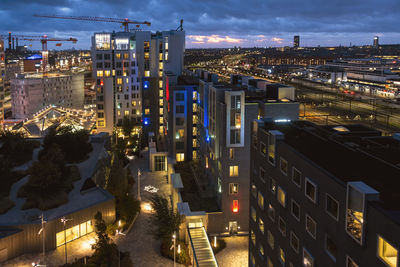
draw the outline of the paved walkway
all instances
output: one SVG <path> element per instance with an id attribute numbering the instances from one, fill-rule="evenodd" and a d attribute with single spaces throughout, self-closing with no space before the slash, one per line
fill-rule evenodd
<path id="1" fill-rule="evenodd" d="M 147 155 L 145 157 L 140 159 L 136 159 L 130 163 L 130 168 L 132 173 L 135 178 L 135 182 L 133 190 L 134 195 L 137 196 L 137 169 L 141 168 L 141 178 L 140 182 L 141 186 L 141 195 L 142 201 L 141 208 L 141 212 L 130 233 L 126 236 L 119 237 L 116 242 L 121 250 L 122 251 L 129 251 L 134 266 L 143 267 L 151 266 L 154 267 L 164 267 L 173 266 L 173 261 L 161 256 L 160 251 L 160 242 L 154 239 L 152 235 L 149 232 L 152 226 L 150 221 L 150 217 L 152 212 L 149 200 L 154 193 L 151 193 L 144 190 L 146 186 L 151 186 L 159 190 L 156 194 L 163 194 L 168 197 L 170 194 L 170 189 L 166 179 L 167 172 L 148 172 L 149 169 Z M 177 264 L 177 266 L 185 266 L 183 265 Z"/>
<path id="2" fill-rule="evenodd" d="M 231 237 L 224 238 L 227 244 L 226 248 L 219 252 L 216 256 L 217 261 L 220 267 L 244 267 L 248 266 L 248 236 L 235 236 Z"/>

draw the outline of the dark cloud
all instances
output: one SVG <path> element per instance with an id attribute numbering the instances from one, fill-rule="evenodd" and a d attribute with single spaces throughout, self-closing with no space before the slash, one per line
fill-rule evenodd
<path id="1" fill-rule="evenodd" d="M 333 45 L 353 43 L 370 43 L 373 35 L 380 35 L 382 42 L 391 43 L 398 43 L 400 34 L 399 24 L 400 0 L 245 0 L 206 0 L 200 1 L 188 0 L 53 0 L 0 0 L 0 32 L 5 33 L 9 31 L 24 33 L 34 33 L 61 36 L 74 36 L 80 40 L 79 47 L 90 47 L 90 35 L 95 31 L 120 30 L 119 24 L 87 22 L 80 21 L 45 19 L 33 17 L 32 14 L 51 14 L 80 15 L 128 18 L 136 20 L 148 20 L 152 22 L 151 30 L 164 30 L 178 28 L 181 17 L 185 20 L 184 25 L 187 35 L 198 36 L 209 36 L 214 35 L 219 38 L 210 39 L 221 41 L 208 43 L 207 38 L 202 42 L 192 43 L 189 37 L 188 46 L 231 46 L 235 45 L 252 46 L 289 45 L 294 34 L 300 34 L 303 43 L 310 45 Z M 281 43 L 276 43 L 274 38 L 282 39 Z M 233 41 L 229 38 L 240 39 L 239 43 Z M 261 35 L 265 37 L 256 37 Z"/>

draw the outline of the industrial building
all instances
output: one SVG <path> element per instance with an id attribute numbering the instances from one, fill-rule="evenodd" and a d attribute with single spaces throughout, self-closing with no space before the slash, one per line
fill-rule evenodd
<path id="1" fill-rule="evenodd" d="M 326 267 L 341 266 L 355 267 L 362 266 L 399 266 L 399 253 L 400 245 L 399 196 L 398 192 L 400 172 L 399 164 L 400 138 L 396 135 L 392 137 L 382 136 L 380 132 L 360 125 L 319 126 L 305 121 L 278 121 L 264 118 L 253 122 L 251 134 L 251 153 L 250 162 L 252 169 L 250 176 L 249 257 L 249 266 L 302 266 L 307 267 L 322 266 Z"/>

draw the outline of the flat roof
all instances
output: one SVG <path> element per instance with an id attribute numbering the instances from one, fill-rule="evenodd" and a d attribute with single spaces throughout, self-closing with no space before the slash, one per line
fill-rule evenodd
<path id="1" fill-rule="evenodd" d="M 263 128 L 266 130 L 278 130 L 284 134 L 284 142 L 292 147 L 307 158 L 337 178 L 345 183 L 353 181 L 361 181 L 378 191 L 380 194 L 380 201 L 376 203 L 391 216 L 395 220 L 400 224 L 400 141 L 391 137 L 381 136 L 380 132 L 361 125 L 345 125 L 319 126 L 310 122 L 300 121 L 281 123 L 275 123 L 271 121 L 266 121 Z M 343 126 L 349 131 L 340 131 L 333 129 L 338 126 Z"/>
<path id="2" fill-rule="evenodd" d="M 26 199 L 18 197 L 18 192 L 21 186 L 28 182 L 29 176 L 27 176 L 12 185 L 9 197 L 16 205 L 7 212 L 0 215 L 0 226 L 15 226 L 25 224 L 41 223 L 39 217 L 43 212 L 45 220 L 53 220 L 89 207 L 112 199 L 114 197 L 108 192 L 99 186 L 83 192 L 80 191 L 87 179 L 92 177 L 96 169 L 98 161 L 108 155 L 104 147 L 104 142 L 98 142 L 99 135 L 91 136 L 91 142 L 93 149 L 90 153 L 87 160 L 76 165 L 80 171 L 81 179 L 73 183 L 74 188 L 68 194 L 68 202 L 55 208 L 44 211 L 36 208 L 23 210 L 21 209 Z"/>

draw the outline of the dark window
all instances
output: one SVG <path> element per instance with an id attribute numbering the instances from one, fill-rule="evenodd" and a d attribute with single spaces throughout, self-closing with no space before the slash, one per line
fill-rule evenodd
<path id="1" fill-rule="evenodd" d="M 105 68 L 110 68 L 111 67 L 111 63 L 109 62 L 105 62 L 104 65 Z"/>
<path id="2" fill-rule="evenodd" d="M 97 114 L 98 118 L 104 118 L 104 113 L 102 112 L 98 112 L 98 116 Z"/>
<path id="3" fill-rule="evenodd" d="M 279 226 L 279 229 L 283 236 L 286 236 L 286 224 L 284 220 L 280 217 L 279 218 L 279 224 L 278 222 Z"/>
<path id="4" fill-rule="evenodd" d="M 240 129 L 233 129 L 231 130 L 230 131 L 230 143 L 233 144 L 239 144 L 240 142 Z"/>
<path id="5" fill-rule="evenodd" d="M 292 181 L 298 186 L 300 187 L 301 185 L 301 172 L 297 170 L 297 169 L 293 167 L 292 177 Z"/>
<path id="6" fill-rule="evenodd" d="M 122 63 L 121 62 L 117 62 L 116 65 L 117 68 L 122 68 Z"/>
<path id="7" fill-rule="evenodd" d="M 185 107 L 184 105 L 176 105 L 176 113 L 184 113 Z"/>
<path id="8" fill-rule="evenodd" d="M 327 213 L 333 217 L 334 219 L 338 220 L 339 208 L 339 204 L 337 200 L 336 200 L 328 194 L 326 196 L 326 209 Z"/>
<path id="9" fill-rule="evenodd" d="M 283 174 L 284 173 L 286 176 L 288 172 L 288 164 L 286 160 L 282 158 L 280 158 L 280 168 Z"/>
<path id="10" fill-rule="evenodd" d="M 275 209 L 271 206 L 273 205 L 269 204 L 268 209 L 268 214 L 269 218 L 273 221 L 275 221 Z"/>
<path id="11" fill-rule="evenodd" d="M 97 64 L 96 62 L 96 67 L 99 69 L 103 68 L 103 63 L 102 62 L 98 62 Z"/>
<path id="12" fill-rule="evenodd" d="M 269 187 L 270 191 L 274 194 L 276 193 L 276 181 L 272 178 L 270 176 L 269 183 Z"/>
<path id="13" fill-rule="evenodd" d="M 124 62 L 124 64 L 123 64 L 125 68 L 129 67 L 129 62 Z"/>
<path id="14" fill-rule="evenodd" d="M 305 188 L 305 193 L 308 198 L 315 203 L 316 203 L 316 196 L 317 192 L 316 185 L 308 179 L 306 177 Z"/>
<path id="15" fill-rule="evenodd" d="M 184 142 L 182 141 L 177 142 L 175 143 L 176 145 L 176 150 L 184 150 Z"/>
<path id="16" fill-rule="evenodd" d="M 306 229 L 309 234 L 315 239 L 316 237 L 316 222 L 308 215 L 306 215 Z"/>
<path id="17" fill-rule="evenodd" d="M 184 118 L 177 117 L 176 120 L 176 126 L 183 126 L 184 124 L 184 120 L 185 122 Z"/>
<path id="18" fill-rule="evenodd" d="M 96 60 L 102 60 L 103 57 L 102 54 L 96 54 Z"/>
<path id="19" fill-rule="evenodd" d="M 104 54 L 104 59 L 106 60 L 110 60 L 111 57 L 110 54 Z"/>
<path id="20" fill-rule="evenodd" d="M 296 235 L 292 232 L 291 231 L 290 242 L 290 243 L 295 252 L 298 253 L 299 251 L 299 240 Z"/>
<path id="21" fill-rule="evenodd" d="M 175 98 L 176 101 L 184 101 L 184 93 L 176 93 Z"/>
<path id="22" fill-rule="evenodd" d="M 291 212 L 294 217 L 298 220 L 300 219 L 300 206 L 293 200 L 292 199 L 291 206 Z"/>
<path id="23" fill-rule="evenodd" d="M 336 261 L 337 253 L 337 247 L 333 240 L 327 235 L 326 234 L 325 246 L 326 252 L 327 250 L 328 255 L 330 255 L 334 261 Z"/>
<path id="24" fill-rule="evenodd" d="M 267 151 L 266 144 L 262 142 L 260 142 L 260 151 L 263 156 L 266 156 L 267 155 Z"/>

